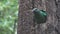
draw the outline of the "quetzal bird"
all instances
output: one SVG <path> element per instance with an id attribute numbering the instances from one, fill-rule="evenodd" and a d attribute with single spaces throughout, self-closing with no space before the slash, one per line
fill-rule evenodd
<path id="1" fill-rule="evenodd" d="M 45 23 L 47 19 L 47 12 L 46 11 L 35 8 L 33 9 L 34 17 L 34 21 L 38 22 L 36 23 L 38 24 Z"/>

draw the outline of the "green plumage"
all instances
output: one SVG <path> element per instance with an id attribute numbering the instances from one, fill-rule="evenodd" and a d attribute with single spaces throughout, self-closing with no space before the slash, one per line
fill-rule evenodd
<path id="1" fill-rule="evenodd" d="M 38 23 L 36 24 L 45 23 L 47 19 L 47 15 L 46 11 L 40 10 L 36 8 L 34 10 L 33 8 L 34 16 L 34 20 Z"/>

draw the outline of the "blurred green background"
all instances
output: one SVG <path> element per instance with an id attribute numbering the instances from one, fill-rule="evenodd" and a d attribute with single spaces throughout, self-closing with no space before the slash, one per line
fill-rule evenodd
<path id="1" fill-rule="evenodd" d="M 18 4 L 18 0 L 0 0 L 0 34 L 16 34 L 17 26 L 18 13 L 18 6 L 19 8 Z"/>

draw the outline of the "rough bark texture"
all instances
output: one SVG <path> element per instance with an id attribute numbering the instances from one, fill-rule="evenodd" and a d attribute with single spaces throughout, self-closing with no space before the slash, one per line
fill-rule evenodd
<path id="1" fill-rule="evenodd" d="M 20 2 L 19 2 L 19 13 L 18 16 L 19 18 L 18 18 L 18 28 L 17 28 L 17 34 L 60 34 L 59 32 L 60 32 L 60 12 L 59 11 L 60 11 L 60 1 L 58 0 L 55 2 L 55 0 L 34 0 L 34 6 L 35 8 L 43 9 L 44 10 L 47 11 L 48 15 L 47 17 L 48 18 L 47 20 L 46 23 L 38 25 L 37 23 L 35 27 L 33 27 L 34 21 L 33 21 L 33 16 L 34 15 L 33 12 L 31 11 L 33 6 L 33 4 L 32 4 L 32 0 L 20 0 Z M 57 6 L 56 3 L 57 3 Z M 57 7 L 58 6 L 58 7 Z"/>

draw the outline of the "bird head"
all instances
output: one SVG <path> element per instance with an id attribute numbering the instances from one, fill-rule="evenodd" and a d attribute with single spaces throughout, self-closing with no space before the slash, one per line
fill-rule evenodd
<path id="1" fill-rule="evenodd" d="M 39 13 L 39 9 L 37 8 L 35 8 L 32 10 L 34 14 L 38 14 Z"/>

